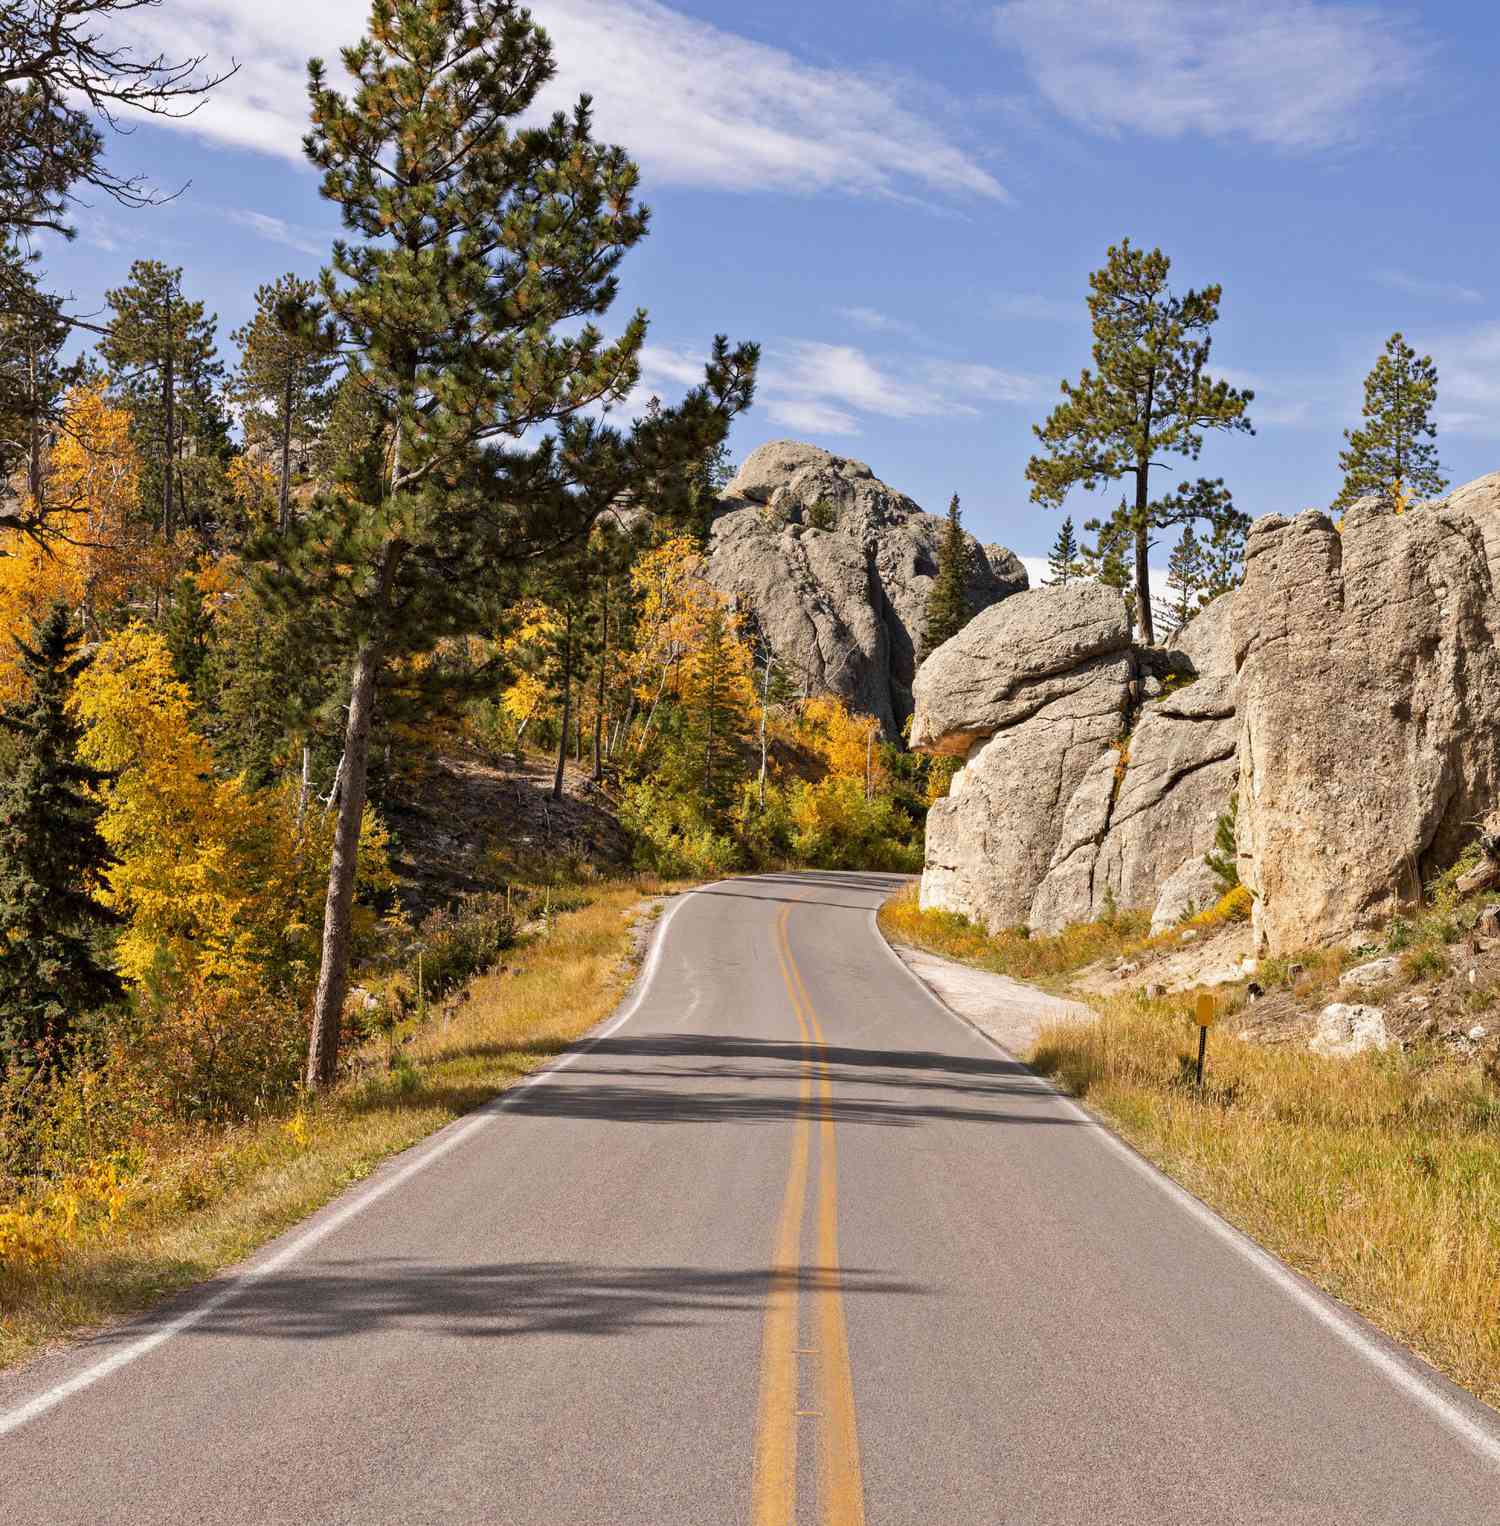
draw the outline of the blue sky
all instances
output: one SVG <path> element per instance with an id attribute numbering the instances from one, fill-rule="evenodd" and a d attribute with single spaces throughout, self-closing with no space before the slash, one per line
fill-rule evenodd
<path id="1" fill-rule="evenodd" d="M 1500 96 L 1492 84 L 1500 11 L 1486 0 L 1407 7 L 1300 0 L 739 0 L 536 0 L 532 12 L 552 32 L 561 69 L 549 106 L 591 90 L 599 131 L 637 156 L 655 225 L 623 270 L 622 309 L 640 303 L 653 315 L 644 391 L 677 392 L 715 331 L 763 342 L 761 399 L 731 441 L 737 459 L 766 439 L 795 436 L 859 458 L 933 511 L 959 492 L 969 528 L 1029 556 L 1044 555 L 1060 516 L 1029 504 L 1023 469 L 1060 378 L 1088 363 L 1086 276 L 1119 237 L 1166 249 L 1182 284 L 1224 284 L 1215 368 L 1257 391 L 1257 436 L 1209 446 L 1195 471 L 1224 474 L 1247 512 L 1295 511 L 1334 495 L 1341 429 L 1357 420 L 1361 379 L 1393 328 L 1438 359 L 1442 462 L 1455 484 L 1500 467 L 1500 197 L 1496 197 Z M 300 156 L 305 58 L 357 37 L 366 11 L 360 0 L 166 0 L 139 15 L 145 44 L 243 66 L 190 123 L 143 127 L 111 145 L 112 163 L 188 189 L 169 206 L 133 213 L 103 204 L 81 210 L 78 242 L 44 251 L 49 278 L 89 312 L 139 255 L 184 265 L 186 288 L 219 312 L 221 337 L 247 318 L 255 285 L 288 269 L 315 272 L 336 226 Z"/>

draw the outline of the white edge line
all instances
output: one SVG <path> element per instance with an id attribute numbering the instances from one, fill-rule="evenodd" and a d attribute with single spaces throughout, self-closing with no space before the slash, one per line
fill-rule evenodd
<path id="1" fill-rule="evenodd" d="M 451 1152 L 505 1110 L 509 1102 L 529 1087 L 564 1069 L 635 1016 L 653 983 L 671 921 L 684 904 L 707 885 L 680 894 L 656 927 L 650 953 L 636 984 L 635 994 L 623 1011 L 580 1039 L 554 1061 L 534 1071 L 480 1107 L 464 1122 L 448 1126 L 440 1139 L 415 1146 L 417 1157 L 343 1206 L 270 1257 L 239 1274 L 228 1285 L 160 1327 L 72 1377 L 11 1410 L 0 1413 L 0 1437 L 45 1414 L 75 1394 L 98 1383 L 198 1323 L 263 1278 L 277 1272 Z"/>
<path id="2" fill-rule="evenodd" d="M 1022 1066 L 1071 1113 L 1088 1126 L 1105 1145 L 1262 1274 L 1291 1299 L 1376 1368 L 1392 1384 L 1446 1425 L 1491 1465 L 1500 1469 L 1500 1437 L 1493 1422 L 1486 1424 L 1436 1387 L 1435 1382 L 1448 1382 L 1434 1370 L 1431 1378 L 1407 1364 L 1422 1361 L 1413 1353 L 1388 1349 L 1363 1328 L 1359 1317 L 1346 1310 L 1149 1161 L 1073 1098 L 948 1004 L 909 967 L 885 938 L 875 907 L 870 914 L 870 925 L 878 944 L 917 987 L 942 1012 L 967 1027 L 1007 1059 Z M 1482 1408 L 1481 1401 L 1466 1395 L 1470 1403 Z"/>

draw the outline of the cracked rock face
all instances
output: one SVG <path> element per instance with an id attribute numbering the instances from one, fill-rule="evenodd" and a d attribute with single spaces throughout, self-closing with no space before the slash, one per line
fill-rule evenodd
<path id="1" fill-rule="evenodd" d="M 1217 898 L 1219 886 L 1202 862 L 1233 790 L 1239 797 L 1237 849 L 1241 879 L 1253 893 L 1256 938 L 1273 954 L 1344 938 L 1415 902 L 1430 878 L 1451 864 L 1500 802 L 1500 472 L 1399 516 L 1373 499 L 1352 506 L 1339 529 L 1321 512 L 1257 520 L 1250 537 L 1244 586 L 1209 605 L 1164 649 L 1132 648 L 1113 597 L 1090 584 L 1034 591 L 990 610 L 929 659 L 917 681 L 913 743 L 967 758 L 951 795 L 931 813 L 922 904 L 960 911 L 995 929 L 1022 923 L 1047 932 L 1118 909 L 1151 907 L 1156 930 Z"/>
<path id="2" fill-rule="evenodd" d="M 1031 590 L 984 612 L 924 662 L 916 683 L 912 744 L 966 757 L 947 795 L 929 810 L 921 904 L 962 912 L 994 929 L 1031 922 L 1038 885 L 1046 878 L 1064 832 L 1097 817 L 1114 784 L 1111 741 L 1120 734 L 1137 672 L 1124 605 L 1117 595 L 1090 582 Z"/>
<path id="3" fill-rule="evenodd" d="M 741 598 L 752 611 L 795 686 L 810 694 L 832 690 L 858 710 L 878 717 L 888 737 L 897 737 L 912 708 L 912 687 L 928 597 L 935 571 L 944 522 L 874 476 L 868 465 L 806 444 L 778 440 L 752 451 L 722 496 L 710 532 L 706 573 L 716 587 Z M 981 547 L 971 539 L 973 571 L 968 592 L 971 606 L 980 611 L 1027 587 L 1027 574 L 1018 559 L 1002 547 Z"/>
<path id="4" fill-rule="evenodd" d="M 1419 896 L 1422 884 L 1453 860 L 1500 792 L 1500 660 L 1495 650 L 1496 607 L 1482 515 L 1438 503 L 1398 516 L 1368 500 L 1349 509 L 1340 531 L 1319 511 L 1259 520 L 1249 537 L 1245 583 L 1236 595 L 1232 626 L 1239 670 L 1239 850 L 1242 878 L 1256 895 L 1256 930 L 1274 952 L 1330 939 L 1379 921 Z M 1485 479 L 1453 494 L 1449 502 L 1500 501 L 1500 483 Z"/>
<path id="5" fill-rule="evenodd" d="M 948 797 L 930 812 L 921 903 L 962 912 L 994 929 L 1021 924 L 1048 931 L 1105 915 L 1110 907 L 1154 906 L 1169 883 L 1181 911 L 1211 900 L 1201 866 L 1235 779 L 1235 699 L 1227 597 L 1199 614 L 1170 653 L 1135 649 L 1119 596 L 1090 582 L 1034 590 L 985 613 L 930 658 L 917 678 L 913 744 L 967 757 Z M 1166 687 L 1164 695 L 1142 702 L 1143 694 Z"/>

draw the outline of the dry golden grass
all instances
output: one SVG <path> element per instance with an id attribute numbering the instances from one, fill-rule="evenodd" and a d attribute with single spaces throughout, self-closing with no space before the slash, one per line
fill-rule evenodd
<path id="1" fill-rule="evenodd" d="M 1028 934 L 1025 929 L 1007 930 L 992 936 L 983 927 L 956 913 L 919 909 L 917 886 L 912 884 L 887 901 L 878 913 L 881 927 L 890 938 L 935 954 L 1047 986 L 1099 959 L 1139 948 L 1149 930 L 1149 912 L 1123 912 L 1108 922 L 1072 925 L 1056 935 Z"/>
<path id="2" fill-rule="evenodd" d="M 314 1103 L 230 1129 L 204 1130 L 185 1138 L 133 1180 L 126 1208 L 112 1227 L 69 1245 L 57 1265 L 40 1269 L 0 1268 L 0 1367 L 13 1364 L 60 1337 L 119 1319 L 238 1260 L 369 1173 L 378 1163 L 507 1088 L 555 1055 L 608 1014 L 629 982 L 632 914 L 652 887 L 634 882 L 591 889 L 589 905 L 556 917 L 548 931 L 507 953 L 505 968 L 477 978 L 424 1025 L 366 1047 L 350 1080 Z"/>
<path id="3" fill-rule="evenodd" d="M 1123 998 L 1103 1005 L 1099 1023 L 1050 1028 L 1041 1034 L 1031 1063 L 1088 1102 L 1146 1156 L 1296 1268 L 1489 1402 L 1500 1403 L 1500 1095 L 1477 1068 L 1422 1051 L 1328 1061 L 1301 1049 L 1258 1047 L 1217 1029 L 1210 1034 L 1208 1074 L 1202 1098 L 1187 1078 L 1187 1057 L 1196 1053 L 1196 1034 L 1183 1005 Z"/>

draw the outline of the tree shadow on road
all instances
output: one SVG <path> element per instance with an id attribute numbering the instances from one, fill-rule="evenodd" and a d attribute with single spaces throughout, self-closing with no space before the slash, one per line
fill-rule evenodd
<path id="1" fill-rule="evenodd" d="M 937 1120 L 1077 1126 L 1078 1119 L 1044 1106 L 1022 1110 L 933 1099 L 930 1092 L 1011 1104 L 1028 1099 L 1045 1105 L 1054 1095 L 1020 1063 L 920 1051 L 861 1049 L 832 1045 L 818 1051 L 802 1044 L 700 1034 L 664 1034 L 598 1040 L 581 1055 L 578 1064 L 507 1100 L 508 1112 L 542 1117 L 581 1118 L 630 1123 L 784 1122 L 807 1116 L 828 1116 L 838 1123 L 910 1127 Z M 845 1090 L 806 1103 L 799 1093 L 804 1061 L 822 1061 L 829 1079 L 842 1088 L 882 1087 L 909 1094 L 900 1100 L 851 1095 Z M 631 1059 L 679 1061 L 677 1065 L 627 1065 Z"/>
<path id="2" fill-rule="evenodd" d="M 395 1329 L 462 1338 L 499 1338 L 554 1333 L 611 1336 L 641 1329 L 686 1326 L 741 1312 L 758 1315 L 770 1286 L 768 1268 L 718 1269 L 684 1266 L 616 1266 L 560 1261 L 445 1265 L 394 1258 L 323 1263 L 316 1271 L 278 1273 L 259 1279 L 183 1334 L 314 1340 L 354 1337 Z M 796 1283 L 806 1293 L 832 1288 L 850 1297 L 870 1293 L 917 1295 L 929 1291 L 919 1284 L 848 1267 L 832 1270 L 811 1266 L 802 1268 Z"/>

